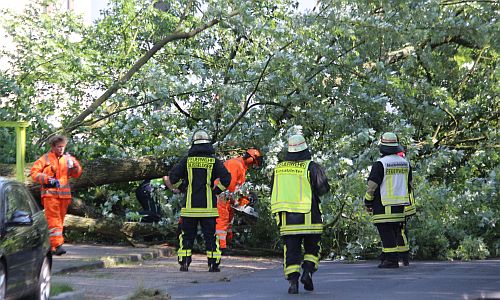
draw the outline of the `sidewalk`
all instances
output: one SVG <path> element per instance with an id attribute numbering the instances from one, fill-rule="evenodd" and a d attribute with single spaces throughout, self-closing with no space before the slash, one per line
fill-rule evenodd
<path id="1" fill-rule="evenodd" d="M 68 251 L 64 256 L 53 256 L 52 273 L 57 274 L 80 271 L 86 269 L 110 267 L 119 263 L 136 262 L 161 257 L 168 257 L 173 255 L 175 251 L 174 247 L 160 246 L 145 248 L 139 248 L 123 246 L 91 245 L 87 244 L 64 244 L 64 248 Z"/>

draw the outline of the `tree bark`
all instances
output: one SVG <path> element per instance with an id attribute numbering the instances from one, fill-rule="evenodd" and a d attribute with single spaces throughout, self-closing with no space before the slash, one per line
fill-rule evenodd
<path id="1" fill-rule="evenodd" d="M 161 158 L 150 156 L 136 158 L 101 158 L 90 161 L 82 161 L 83 172 L 80 178 L 71 180 L 72 191 L 84 190 L 90 187 L 94 187 L 114 183 L 119 183 L 157 178 L 167 175 L 176 158 Z M 69 208 L 69 212 L 81 216 L 100 217 L 94 208 L 87 205 L 79 199 L 73 199 L 72 203 Z M 26 184 L 35 198 L 40 200 L 40 185 L 31 180 L 30 173 L 32 163 L 28 163 L 25 168 Z M 0 164 L 0 176 L 15 178 L 15 174 L 16 170 L 15 165 L 5 164 Z"/>
<path id="2" fill-rule="evenodd" d="M 76 216 L 68 214 L 65 218 L 64 226 L 65 230 L 81 232 L 94 232 L 105 236 L 118 237 L 122 238 L 129 242 L 133 246 L 141 246 L 143 242 L 142 238 L 146 236 L 155 236 L 163 240 L 175 240 L 177 237 L 176 231 L 177 225 L 160 225 L 156 223 L 123 222 L 114 220 L 96 219 Z"/>

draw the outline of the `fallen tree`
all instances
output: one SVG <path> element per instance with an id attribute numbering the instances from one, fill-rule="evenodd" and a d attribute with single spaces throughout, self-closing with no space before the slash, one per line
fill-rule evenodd
<path id="1" fill-rule="evenodd" d="M 64 226 L 65 230 L 87 233 L 92 232 L 107 236 L 114 236 L 125 240 L 134 247 L 143 246 L 145 238 L 154 236 L 156 240 L 171 242 L 175 241 L 177 237 L 176 231 L 177 225 L 168 224 L 162 225 L 155 223 L 123 222 L 116 220 L 98 219 L 83 217 L 68 214 L 65 219 Z"/>
<path id="2" fill-rule="evenodd" d="M 82 190 L 92 187 L 102 186 L 107 184 L 129 182 L 155 178 L 159 178 L 168 174 L 172 164 L 170 159 L 161 158 L 150 156 L 136 158 L 101 158 L 90 161 L 82 161 L 83 171 L 81 178 L 71 180 L 71 186 L 73 191 Z M 40 185 L 31 181 L 30 172 L 32 163 L 27 164 L 24 172 L 26 179 L 26 184 L 36 198 L 39 198 L 40 192 Z M 0 164 L 0 176 L 15 178 L 15 165 L 7 164 Z"/>
<path id="3" fill-rule="evenodd" d="M 83 232 L 94 232 L 106 236 L 120 237 L 136 247 L 142 245 L 144 237 L 153 236 L 157 239 L 174 241 L 176 237 L 175 232 L 176 225 L 160 225 L 152 223 L 124 222 L 118 219 L 104 219 L 95 207 L 85 204 L 83 200 L 74 197 L 65 220 L 65 228 L 70 231 Z M 150 156 L 135 158 L 102 158 L 89 161 L 82 161 L 83 173 L 81 177 L 71 181 L 72 190 L 77 191 L 108 184 L 128 182 L 162 177 L 167 174 L 172 166 L 167 159 Z M 25 168 L 26 184 L 35 198 L 40 199 L 40 185 L 31 180 L 30 173 L 32 163 L 28 163 Z M 15 178 L 15 165 L 5 164 L 0 164 L 0 176 L 11 178 Z"/>

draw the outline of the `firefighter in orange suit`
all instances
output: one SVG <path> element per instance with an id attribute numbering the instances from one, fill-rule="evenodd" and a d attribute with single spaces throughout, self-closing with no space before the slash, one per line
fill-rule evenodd
<path id="1" fill-rule="evenodd" d="M 242 199 L 233 199 L 231 194 L 235 192 L 238 187 L 242 186 L 246 179 L 246 173 L 248 168 L 253 167 L 261 167 L 263 160 L 261 152 L 257 149 L 253 148 L 249 148 L 243 155 L 225 161 L 224 165 L 231 175 L 231 181 L 226 193 L 222 193 L 218 197 L 217 205 L 219 216 L 216 220 L 216 234 L 218 235 L 220 243 L 220 248 L 223 254 L 227 251 L 227 246 L 233 238 L 232 225 L 234 218 L 234 214 L 232 206 L 237 200 L 241 206 L 249 203 L 248 199 L 243 197 Z"/>
<path id="2" fill-rule="evenodd" d="M 70 178 L 77 178 L 81 176 L 82 172 L 82 168 L 76 158 L 64 152 L 67 142 L 67 137 L 60 135 L 56 135 L 49 139 L 50 151 L 39 158 L 34 164 L 31 170 L 31 176 L 33 181 L 41 185 L 41 199 L 48 224 L 49 234 L 52 252 L 56 255 L 61 255 L 67 252 L 62 246 L 64 242 L 63 231 L 64 218 L 71 200 L 71 191 L 69 181 Z"/>

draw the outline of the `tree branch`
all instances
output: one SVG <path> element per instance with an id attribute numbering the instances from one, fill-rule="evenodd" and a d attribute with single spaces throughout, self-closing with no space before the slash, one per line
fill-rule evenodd
<path id="1" fill-rule="evenodd" d="M 489 3 L 496 4 L 500 3 L 500 1 L 490 0 L 464 0 L 462 1 L 443 1 L 443 2 L 439 4 L 443 6 L 460 4 L 471 3 Z"/>
<path id="2" fill-rule="evenodd" d="M 127 110 L 147 105 L 165 99 L 163 98 L 159 98 L 143 102 L 139 104 L 126 107 L 115 111 L 109 114 L 100 117 L 96 119 L 83 122 L 78 126 L 90 126 L 95 124 L 103 120 L 113 116 Z M 204 90 L 200 91 L 195 91 L 185 92 L 177 94 L 170 96 L 170 98 L 178 97 L 183 96 L 206 93 L 208 90 Z M 178 104 L 174 99 L 173 101 L 174 106 L 183 114 L 188 117 L 197 121 L 201 120 L 198 118 L 192 117 L 189 113 L 184 111 Z"/>
<path id="3" fill-rule="evenodd" d="M 188 32 L 177 32 L 170 35 L 158 42 L 138 60 L 134 64 L 119 80 L 115 82 L 97 99 L 86 109 L 79 115 L 71 121 L 68 126 L 63 130 L 67 134 L 73 131 L 91 114 L 106 101 L 120 88 L 128 81 L 129 81 L 134 74 L 139 71 L 141 67 L 149 61 L 149 59 L 167 44 L 179 40 L 188 39 L 213 26 L 221 22 L 221 18 L 215 18 L 199 27 L 196 28 Z M 238 11 L 234 11 L 229 14 L 229 18 L 238 14 Z"/>
<path id="4" fill-rule="evenodd" d="M 228 62 L 224 73 L 223 80 L 223 85 L 226 85 L 229 81 L 229 72 L 233 67 L 233 60 L 238 52 L 241 39 L 246 38 L 246 36 L 238 36 L 235 42 L 235 45 L 231 51 L 229 55 Z M 215 122 L 215 129 L 214 134 L 212 138 L 213 142 L 217 140 L 220 129 L 221 123 L 221 118 L 223 107 L 221 100 L 219 95 L 215 95 L 213 100 L 217 101 L 215 116 L 214 120 Z"/>
<path id="5" fill-rule="evenodd" d="M 249 110 L 249 103 L 252 98 L 255 94 L 264 76 L 266 70 L 274 54 L 273 54 L 269 56 L 256 84 L 255 84 L 254 88 L 251 93 L 247 98 L 245 101 L 244 107 L 240 113 L 225 132 L 221 135 L 220 140 L 222 141 L 226 137 L 245 115 Z"/>
<path id="6" fill-rule="evenodd" d="M 464 85 L 471 76 L 475 71 L 478 64 L 482 57 L 483 52 L 489 47 L 486 47 L 482 49 L 481 50 L 478 56 L 478 57 L 474 62 L 473 66 L 460 82 L 458 85 L 457 91 L 455 92 L 454 97 L 455 97 L 460 94 L 461 91 Z"/>

